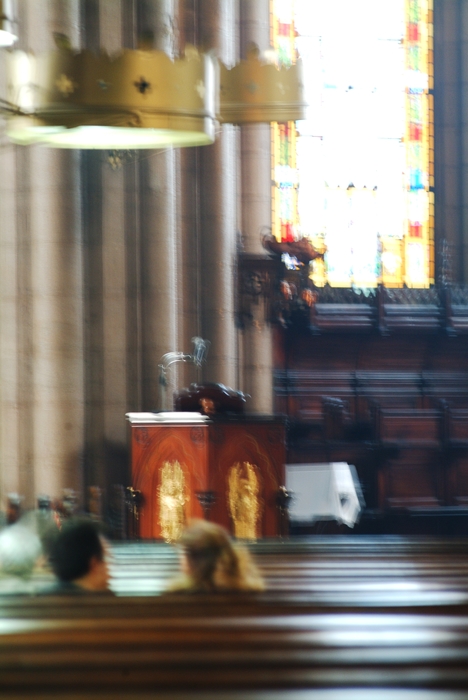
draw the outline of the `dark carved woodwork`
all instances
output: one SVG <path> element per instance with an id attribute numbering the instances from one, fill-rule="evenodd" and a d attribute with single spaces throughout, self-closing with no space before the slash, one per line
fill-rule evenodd
<path id="1" fill-rule="evenodd" d="M 219 383 L 208 383 L 200 385 L 196 384 L 191 384 L 189 388 L 185 388 L 178 391 L 174 396 L 174 407 L 175 411 L 190 412 L 200 412 L 208 414 L 242 414 L 245 408 L 246 398 L 242 392 L 236 391 Z M 208 407 L 205 402 L 207 399 L 209 403 Z"/>
<path id="2" fill-rule="evenodd" d="M 318 251 L 306 237 L 296 240 L 278 242 L 274 236 L 270 235 L 263 238 L 263 247 L 280 259 L 285 253 L 296 260 L 298 268 L 303 265 L 308 266 L 314 259 L 321 258 L 323 259 L 326 251 Z"/>
<path id="3" fill-rule="evenodd" d="M 447 500 L 449 506 L 468 506 L 468 408 L 455 408 L 446 402 L 442 402 L 442 408 L 444 412 L 444 441 L 447 454 Z"/>
<path id="4" fill-rule="evenodd" d="M 446 286 L 444 290 L 445 312 L 447 320 L 447 330 L 453 334 L 468 333 L 468 288 L 456 286 Z"/>
<path id="5" fill-rule="evenodd" d="M 310 319 L 311 327 L 314 332 L 324 332 L 335 329 L 369 331 L 376 327 L 377 319 L 377 299 L 375 290 L 361 290 L 334 288 L 327 285 L 323 288 L 315 290 L 315 299 L 310 311 Z"/>
<path id="6" fill-rule="evenodd" d="M 438 407 L 442 401 L 446 401 L 451 407 L 468 408 L 468 385 L 466 372 L 458 371 L 423 371 L 421 374 L 421 388 L 423 405 L 426 407 Z"/>
<path id="7" fill-rule="evenodd" d="M 451 336 L 445 333 L 407 333 L 403 328 L 385 335 L 363 332 L 350 333 L 304 334 L 290 328 L 278 335 L 283 351 L 276 353 L 277 365 L 274 376 L 275 408 L 289 417 L 287 461 L 292 462 L 346 461 L 356 466 L 363 488 L 367 511 L 376 513 L 421 512 L 425 509 L 453 514 L 450 509 L 468 505 L 468 339 L 466 335 Z"/>
<path id="8" fill-rule="evenodd" d="M 241 255 L 242 263 L 238 268 L 237 291 L 238 296 L 237 313 L 238 323 L 242 327 L 253 317 L 252 308 L 261 302 L 265 303 L 267 320 L 274 321 L 275 315 L 273 308 L 277 302 L 279 280 L 281 276 L 281 270 L 283 266 L 280 260 L 258 255 Z"/>
<path id="9" fill-rule="evenodd" d="M 309 278 L 307 263 L 288 270 L 278 257 L 260 262 L 261 256 L 239 255 L 239 277 L 252 279 L 254 270 L 268 270 L 268 281 L 257 286 L 250 284 L 239 288 L 239 318 L 247 319 L 260 294 L 269 320 L 276 325 L 275 336 L 274 409 L 288 417 L 288 462 L 346 461 L 356 464 L 368 507 L 383 510 L 399 508 L 428 507 L 437 509 L 468 505 L 468 447 L 464 443 L 464 410 L 468 411 L 468 288 L 449 284 L 441 277 L 439 285 L 426 289 L 391 289 L 380 285 L 375 289 L 316 288 Z"/>
<path id="10" fill-rule="evenodd" d="M 406 288 L 396 289 L 390 289 L 380 286 L 378 290 L 379 314 L 379 327 L 381 332 L 387 333 L 397 330 L 409 332 L 418 332 L 422 329 L 427 332 L 436 332 L 442 328 L 443 310 L 439 292 L 435 288 L 425 289 L 410 289 Z"/>
<path id="11" fill-rule="evenodd" d="M 415 410 L 405 409 L 386 409 L 378 408 L 376 412 L 376 423 L 375 430 L 376 436 L 378 480 L 378 505 L 383 509 L 389 507 L 438 506 L 444 503 L 445 497 L 444 480 L 442 471 L 443 429 L 443 414 L 440 410 L 424 409 Z"/>
<path id="12" fill-rule="evenodd" d="M 400 448 L 421 447 L 437 448 L 441 446 L 442 437 L 442 415 L 440 411 L 428 409 L 415 410 L 407 409 L 383 409 L 379 407 L 376 412 L 376 438 L 379 443 L 390 446 L 396 446 Z"/>
<path id="13" fill-rule="evenodd" d="M 451 335 L 468 333 L 468 289 L 458 286 L 439 285 L 427 289 L 405 288 L 387 288 L 381 285 L 374 289 L 357 289 L 335 288 L 326 285 L 322 288 L 315 287 L 309 276 L 309 265 L 302 262 L 294 269 L 288 269 L 278 253 L 275 257 L 256 255 L 240 254 L 238 262 L 238 317 L 241 325 L 252 316 L 252 306 L 259 303 L 260 299 L 265 303 L 267 320 L 287 328 L 296 328 L 313 333 L 348 332 L 377 332 L 383 335 L 399 333 L 445 333 Z M 291 244 L 275 244 L 279 246 Z"/>

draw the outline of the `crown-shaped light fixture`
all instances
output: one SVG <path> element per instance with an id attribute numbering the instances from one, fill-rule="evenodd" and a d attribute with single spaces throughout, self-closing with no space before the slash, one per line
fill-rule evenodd
<path id="1" fill-rule="evenodd" d="M 212 57 L 189 47 L 183 57 L 173 60 L 164 52 L 153 50 L 124 50 L 114 57 L 104 53 L 80 52 L 64 47 L 50 53 L 38 56 L 13 51 L 7 58 L 9 62 L 9 102 L 17 107 L 20 113 L 11 115 L 7 124 L 7 134 L 12 141 L 21 144 L 39 143 L 60 148 L 129 149 L 192 146 L 208 145 L 214 141 L 217 111 L 218 77 L 217 64 Z"/>
<path id="2" fill-rule="evenodd" d="M 14 23 L 13 19 L 14 15 L 12 0 L 0 0 L 0 47 L 11 46 L 17 39 L 16 33 L 14 29 Z"/>
<path id="3" fill-rule="evenodd" d="M 221 63 L 220 78 L 220 121 L 229 123 L 238 124 L 293 121 L 305 118 L 305 110 L 304 89 L 302 75 L 302 60 L 289 67 L 278 67 L 273 63 L 263 61 L 257 48 L 253 47 L 247 54 L 247 59 L 241 61 L 230 70 Z"/>
<path id="4" fill-rule="evenodd" d="M 246 60 L 229 69 L 209 54 L 200 53 L 193 47 L 187 47 L 184 56 L 172 60 L 165 52 L 150 49 L 138 50 L 125 50 L 114 56 L 86 51 L 74 51 L 63 36 L 56 51 L 36 56 L 19 51 L 10 51 L 6 57 L 8 68 L 8 100 L 3 102 L 3 111 L 8 115 L 6 133 L 13 142 L 24 145 L 36 143 L 63 148 L 114 150 L 208 145 L 214 142 L 217 121 L 235 124 L 281 122 L 304 118 L 305 104 L 303 97 L 302 66 L 300 61 L 288 68 L 261 61 L 257 48 L 250 51 Z"/>

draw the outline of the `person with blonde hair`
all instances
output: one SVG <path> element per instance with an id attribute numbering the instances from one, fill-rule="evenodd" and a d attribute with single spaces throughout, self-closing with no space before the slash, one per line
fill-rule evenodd
<path id="1" fill-rule="evenodd" d="M 247 549 L 232 541 L 227 531 L 222 527 L 216 524 L 202 520 L 193 520 L 183 532 L 177 543 L 180 554 L 181 568 L 183 576 L 173 583 L 169 590 L 174 591 L 200 592 L 257 591 L 264 590 L 265 586 L 263 579 L 257 567 L 254 563 Z"/>

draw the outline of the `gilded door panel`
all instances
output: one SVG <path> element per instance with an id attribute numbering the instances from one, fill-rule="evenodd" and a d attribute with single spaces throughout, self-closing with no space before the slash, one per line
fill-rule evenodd
<path id="1" fill-rule="evenodd" d="M 173 539 L 178 530 L 177 523 L 182 524 L 190 518 L 204 516 L 196 493 L 207 489 L 207 426 L 156 426 L 132 427 L 132 475 L 133 487 L 141 491 L 143 496 L 143 501 L 140 511 L 140 537 L 145 538 L 160 538 Z"/>

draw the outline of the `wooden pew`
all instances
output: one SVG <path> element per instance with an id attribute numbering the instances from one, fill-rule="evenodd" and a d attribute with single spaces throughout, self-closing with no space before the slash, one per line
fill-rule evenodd
<path id="1" fill-rule="evenodd" d="M 468 689 L 468 631 L 466 615 L 434 615 L 422 613 L 329 613 L 321 614 L 215 616 L 122 618 L 93 618 L 85 615 L 79 619 L 9 620 L 0 635 L 0 690 L 3 699 L 19 692 L 34 698 L 38 690 L 61 698 L 73 691 L 73 697 L 122 697 L 122 693 L 173 691 L 306 689 L 323 688 L 416 688 Z"/>
<path id="2" fill-rule="evenodd" d="M 326 537 L 287 542 L 261 541 L 251 547 L 270 587 L 265 593 L 242 595 L 179 595 L 148 597 L 76 596 L 62 597 L 5 597 L 0 600 L 0 692 L 2 698 L 132 699 L 197 697 L 240 698 L 293 697 L 294 691 L 329 691 L 346 698 L 353 692 L 384 699 L 389 691 L 399 691 L 400 700 L 412 689 L 422 689 L 425 700 L 438 688 L 447 699 L 452 691 L 468 691 L 468 541 L 394 538 Z M 158 570 L 169 577 L 174 573 L 176 558 L 173 549 L 161 543 L 114 543 L 114 582 L 120 572 L 130 577 L 138 564 L 141 574 L 150 577 Z"/>
<path id="3" fill-rule="evenodd" d="M 462 371 L 430 371 L 426 370 L 421 373 L 421 387 L 424 407 L 429 408 L 439 408 L 442 401 L 449 406 L 458 409 L 468 409 L 468 376 L 466 372 Z"/>
<path id="4" fill-rule="evenodd" d="M 459 506 L 468 507 L 468 408 L 455 407 L 447 402 L 442 402 L 444 414 L 444 435 L 447 467 L 446 486 L 446 501 L 452 506 Z"/>
<path id="5" fill-rule="evenodd" d="M 442 440 L 442 416 L 441 411 L 432 409 L 423 409 L 419 410 L 395 408 L 396 409 L 379 408 L 376 414 L 376 436 L 378 441 L 385 446 L 393 446 L 399 448 L 421 447 L 440 448 Z"/>
<path id="6" fill-rule="evenodd" d="M 467 542 L 463 540 L 437 540 L 422 538 L 343 536 L 321 536 L 319 537 L 279 542 L 275 540 L 258 542 L 250 548 L 266 581 L 267 591 L 259 595 L 235 598 L 241 607 L 260 601 L 267 607 L 306 605 L 312 610 L 346 605 L 349 609 L 370 608 L 377 606 L 402 607 L 457 603 L 463 602 L 468 586 Z M 178 595 L 163 603 L 160 595 L 177 573 L 177 556 L 172 548 L 162 543 L 147 543 L 143 546 L 137 543 L 113 543 L 112 586 L 117 595 L 130 599 L 133 607 L 155 605 L 155 610 L 176 604 L 183 599 Z M 53 615 L 54 604 L 49 596 L 4 596 L 2 600 L 1 615 L 10 617 L 28 615 L 37 608 Z M 82 604 L 81 598 L 68 597 L 70 607 L 79 609 Z M 117 598 L 102 598 L 102 606 L 116 606 Z M 44 577 L 38 577 L 38 586 L 44 586 Z M 97 606 L 101 605 L 101 596 L 94 599 Z M 223 605 L 224 596 L 216 596 Z"/>
<path id="7" fill-rule="evenodd" d="M 357 411 L 357 416 L 362 420 L 368 420 L 373 417 L 374 407 L 405 409 L 418 409 L 423 407 L 421 390 L 422 380 L 420 372 L 402 371 L 379 371 L 361 370 L 356 372 L 355 379 Z"/>
<path id="8" fill-rule="evenodd" d="M 380 286 L 377 299 L 378 305 L 379 327 L 381 333 L 386 334 L 397 331 L 407 333 L 418 333 L 422 331 L 435 333 L 444 326 L 444 311 L 438 290 L 434 288 L 426 289 L 397 289 Z"/>
<path id="9" fill-rule="evenodd" d="M 322 303 L 319 301 L 311 307 L 310 320 L 310 324 L 315 332 L 327 332 L 339 330 L 352 332 L 361 331 L 370 331 L 375 328 L 377 320 L 377 309 L 375 305 L 363 303 Z"/>
<path id="10" fill-rule="evenodd" d="M 380 451 L 378 481 L 378 501 L 380 509 L 419 507 L 439 507 L 444 501 L 445 495 L 442 470 L 443 434 L 443 417 L 441 411 L 430 409 L 411 410 L 407 409 L 391 409 L 379 408 L 376 412 L 376 429 L 377 447 Z"/>

